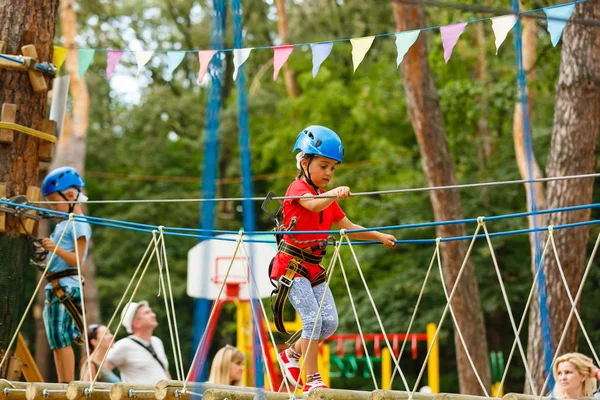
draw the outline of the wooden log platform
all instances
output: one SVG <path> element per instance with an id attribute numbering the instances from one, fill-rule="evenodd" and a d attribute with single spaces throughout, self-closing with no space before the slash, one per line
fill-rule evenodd
<path id="1" fill-rule="evenodd" d="M 38 400 L 47 399 L 54 400 L 65 399 L 66 394 L 67 384 L 63 383 L 52 383 L 34 382 L 27 385 L 26 398 L 28 400 Z"/>
<path id="2" fill-rule="evenodd" d="M 0 400 L 26 400 L 26 391 L 29 384 L 25 382 L 17 382 L 0 379 Z"/>

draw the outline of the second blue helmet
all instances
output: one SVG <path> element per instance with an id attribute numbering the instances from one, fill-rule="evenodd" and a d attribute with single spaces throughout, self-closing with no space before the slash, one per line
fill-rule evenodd
<path id="1" fill-rule="evenodd" d="M 42 193 L 44 197 L 52 193 L 63 191 L 71 187 L 75 187 L 80 188 L 86 185 L 84 181 L 75 168 L 71 167 L 61 167 L 53 170 L 47 174 L 42 183 Z"/>
<path id="2" fill-rule="evenodd" d="M 337 161 L 341 164 L 344 153 L 344 148 L 341 140 L 337 133 L 326 127 L 318 125 L 313 125 L 304 129 L 298 136 L 292 152 L 301 151 L 307 154 L 326 157 Z"/>

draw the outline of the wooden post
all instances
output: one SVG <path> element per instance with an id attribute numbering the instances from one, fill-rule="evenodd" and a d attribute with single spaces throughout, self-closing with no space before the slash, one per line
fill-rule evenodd
<path id="1" fill-rule="evenodd" d="M 112 385 L 111 383 L 105 383 L 99 382 L 95 383 L 94 387 L 91 393 L 89 393 L 89 396 L 86 396 L 86 390 L 91 386 L 91 382 L 75 381 L 69 383 L 66 392 L 66 398 L 69 400 L 85 400 L 89 399 L 98 400 L 110 400 L 110 389 Z"/>
<path id="2" fill-rule="evenodd" d="M 11 381 L 0 379 L 0 400 L 26 400 L 25 396 L 28 383 L 24 382 L 19 382 Z"/>
<path id="3" fill-rule="evenodd" d="M 110 390 L 110 400 L 126 400 L 130 399 L 143 400 L 155 400 L 155 386 L 153 385 L 132 384 L 119 382 L 114 384 L 113 385 Z"/>
<path id="4" fill-rule="evenodd" d="M 11 356 L 8 365 L 8 369 L 6 377 L 7 377 L 7 380 L 19 381 L 21 377 L 22 365 L 22 364 L 21 360 L 17 357 Z"/>
<path id="5" fill-rule="evenodd" d="M 35 219 L 27 218 L 21 226 L 20 231 L 21 234 L 28 234 L 33 235 L 35 230 L 37 221 Z M 39 201 L 41 197 L 41 189 L 37 187 L 33 186 L 28 186 L 26 194 L 27 200 L 31 202 Z M 33 210 L 28 210 L 28 213 L 33 214 L 37 214 L 37 211 Z"/>
<path id="6" fill-rule="evenodd" d="M 14 355 L 19 358 L 23 362 L 22 368 L 22 372 L 27 382 L 44 382 L 43 378 L 31 353 L 23 336 L 19 332 L 17 344 Z"/>
<path id="7" fill-rule="evenodd" d="M 312 389 L 308 394 L 307 398 L 310 400 L 325 400 L 329 399 L 344 400 L 366 400 L 370 398 L 371 392 L 357 391 L 353 390 L 331 389 Z"/>
<path id="8" fill-rule="evenodd" d="M 39 147 L 38 156 L 40 161 L 48 162 L 52 161 L 54 156 L 54 152 L 55 144 L 50 142 L 46 140 L 42 140 Z M 57 126 L 56 122 L 48 119 L 44 119 L 39 122 L 38 130 L 51 135 L 56 136 L 56 130 Z"/>
<path id="9" fill-rule="evenodd" d="M 259 396 L 258 392 L 241 392 L 236 388 L 231 390 L 213 389 L 209 389 L 203 392 L 203 400 L 254 400 L 262 398 L 268 400 L 287 400 L 291 397 L 287 393 L 281 392 L 282 393 L 265 391 Z"/>
<path id="10" fill-rule="evenodd" d="M 39 93 L 47 90 L 47 85 L 45 80 L 41 72 L 33 70 L 28 70 L 28 73 L 34 92 Z M 37 60 L 38 58 L 36 49 L 34 45 L 24 45 L 21 49 L 23 55 Z"/>
<path id="11" fill-rule="evenodd" d="M 6 213 L 0 211 L 0 232 L 5 232 L 6 230 Z M 6 198 L 6 183 L 0 183 L 0 198 Z"/>
<path id="12" fill-rule="evenodd" d="M 10 122 L 14 123 L 16 120 L 16 105 L 9 103 L 4 103 L 2 106 L 0 121 L 5 122 Z M 12 143 L 14 139 L 14 132 L 9 129 L 0 129 L 0 143 Z"/>
<path id="13" fill-rule="evenodd" d="M 26 395 L 26 400 L 40 400 L 44 399 L 55 400 L 64 399 L 67 387 L 67 383 L 47 383 L 35 382 L 30 384 L 27 388 Z"/>
<path id="14" fill-rule="evenodd" d="M 178 396 L 175 395 L 176 391 L 181 391 L 183 387 L 183 382 L 171 380 L 161 380 L 156 385 L 156 389 L 155 396 L 157 400 L 191 400 L 196 396 L 191 396 L 186 393 L 182 393 Z M 240 392 L 246 392 L 256 394 L 257 392 L 255 388 L 247 387 L 242 387 L 205 383 L 189 382 L 185 389 L 188 391 L 199 393 L 203 392 L 209 389 L 216 389 Z"/>

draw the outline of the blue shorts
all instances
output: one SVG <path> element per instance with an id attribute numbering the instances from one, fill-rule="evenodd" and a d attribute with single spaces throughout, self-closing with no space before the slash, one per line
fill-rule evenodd
<path id="1" fill-rule="evenodd" d="M 71 345 L 80 338 L 81 334 L 66 308 L 58 299 L 58 297 L 52 294 L 52 289 L 46 289 L 46 299 L 43 313 L 43 317 L 50 349 L 54 349 L 63 348 Z M 70 296 L 77 305 L 81 305 L 81 296 L 80 289 L 76 287 L 65 286 L 63 289 L 68 296 Z"/>

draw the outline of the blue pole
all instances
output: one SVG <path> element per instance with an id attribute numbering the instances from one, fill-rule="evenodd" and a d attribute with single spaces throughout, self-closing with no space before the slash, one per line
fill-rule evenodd
<path id="1" fill-rule="evenodd" d="M 527 85 L 523 62 L 521 21 L 519 16 L 514 29 L 517 75 L 519 87 L 519 96 L 522 109 L 523 132 L 527 164 L 527 168 L 528 180 L 533 179 L 533 153 L 528 101 L 527 92 Z M 544 271 L 542 266 L 538 275 L 538 290 L 542 335 L 544 346 L 544 350 L 546 375 L 550 375 L 549 386 L 551 390 L 555 384 L 551 373 L 552 367 L 552 353 L 553 353 L 551 340 L 546 288 Z M 535 265 L 542 265 L 542 247 L 540 239 L 539 232 L 534 231 L 535 245 Z M 531 205 L 530 203 L 531 211 L 535 213 L 537 210 L 535 185 L 531 182 L 529 186 Z M 513 10 L 515 14 L 519 15 L 520 9 L 519 0 L 512 0 Z M 533 215 L 533 228 L 537 229 L 537 216 Z"/>
<path id="2" fill-rule="evenodd" d="M 220 54 L 215 54 L 208 70 L 211 78 L 210 95 L 206 110 L 207 118 L 206 122 L 205 143 L 202 178 L 202 198 L 216 198 L 216 186 L 219 145 L 219 116 L 221 105 L 221 98 L 222 76 Z M 194 352 L 200 342 L 202 336 L 206 330 L 212 301 L 208 299 L 198 299 L 195 301 L 194 318 L 193 347 Z M 226 0 L 213 0 L 215 15 L 212 36 L 212 49 L 223 49 L 223 36 L 225 21 L 225 12 Z M 215 202 L 203 202 L 201 206 L 201 218 L 200 223 L 201 229 L 214 229 L 214 210 Z M 200 369 L 196 371 L 197 381 L 206 381 L 206 360 L 200 359 L 199 364 Z M 205 279 L 198 283 L 204 288 L 203 293 L 208 293 L 209 277 L 209 272 L 206 267 L 203 275 Z M 204 346 L 210 346 L 205 341 Z"/>
<path id="3" fill-rule="evenodd" d="M 248 117 L 246 89 L 246 81 L 243 64 L 238 70 L 237 81 L 239 140 L 241 163 L 242 186 L 243 196 L 246 199 L 242 201 L 243 213 L 243 225 L 245 231 L 254 231 L 256 226 L 255 219 L 254 204 L 249 198 L 253 197 L 251 157 L 249 138 Z M 253 347 L 255 374 L 255 387 L 260 388 L 264 387 L 264 382 L 263 363 L 259 337 L 260 333 L 259 326 L 262 322 L 258 299 L 257 289 L 250 278 L 249 286 L 251 297 L 251 305 L 256 321 L 253 338 Z M 243 41 L 242 10 L 241 0 L 233 0 L 234 38 L 234 48 L 243 48 Z M 253 258 L 251 245 L 249 248 L 249 258 Z M 254 276 L 254 270 L 250 272 L 250 276 Z M 251 267 L 254 268 L 251 262 Z"/>

